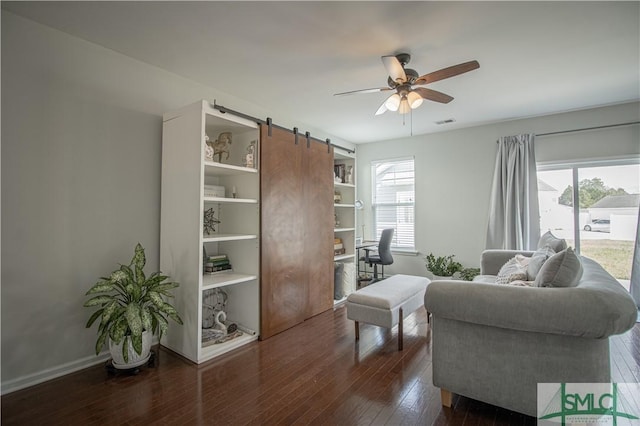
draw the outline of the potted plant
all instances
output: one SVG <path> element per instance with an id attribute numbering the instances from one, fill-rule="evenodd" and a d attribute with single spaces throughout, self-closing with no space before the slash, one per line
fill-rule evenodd
<path id="1" fill-rule="evenodd" d="M 463 269 L 459 271 L 460 277 L 464 280 L 469 281 L 473 281 L 473 280 L 476 276 L 480 274 L 480 268 L 476 268 L 470 267 L 472 268 L 463 268 Z"/>
<path id="2" fill-rule="evenodd" d="M 450 279 L 457 272 L 462 271 L 462 266 L 459 262 L 452 260 L 456 255 L 442 256 L 436 257 L 431 253 L 426 256 L 426 268 L 434 275 L 434 279 Z"/>
<path id="3" fill-rule="evenodd" d="M 170 290 L 179 286 L 177 282 L 166 281 L 169 277 L 156 272 L 147 277 L 143 271 L 146 261 L 143 247 L 138 243 L 135 248 L 134 255 L 129 265 L 122 265 L 111 273 L 109 277 L 103 277 L 85 294 L 93 296 L 84 303 L 84 307 L 100 307 L 91 316 L 86 325 L 88 329 L 99 317 L 98 337 L 95 349 L 98 356 L 108 337 L 114 368 L 132 368 L 143 364 L 149 359 L 152 336 L 158 332 L 160 339 L 167 329 L 169 318 L 182 325 L 182 320 L 174 307 L 163 299 L 173 297 Z"/>

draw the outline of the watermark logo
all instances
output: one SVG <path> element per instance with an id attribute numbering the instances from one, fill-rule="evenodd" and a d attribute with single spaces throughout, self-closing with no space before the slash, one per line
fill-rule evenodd
<path id="1" fill-rule="evenodd" d="M 538 383 L 538 424 L 544 424 L 561 423 L 562 425 L 583 424 L 636 425 L 640 425 L 640 384 L 636 383 Z"/>

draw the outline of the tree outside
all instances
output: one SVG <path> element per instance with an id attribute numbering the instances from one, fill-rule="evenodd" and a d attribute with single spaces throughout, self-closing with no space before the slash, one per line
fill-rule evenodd
<path id="1" fill-rule="evenodd" d="M 623 188 L 611 188 L 605 185 L 601 178 L 596 177 L 591 179 L 584 179 L 580 181 L 578 186 L 579 198 L 579 208 L 588 208 L 606 196 L 611 195 L 629 195 Z M 563 192 L 558 201 L 560 205 L 573 206 L 573 186 L 569 184 Z"/>

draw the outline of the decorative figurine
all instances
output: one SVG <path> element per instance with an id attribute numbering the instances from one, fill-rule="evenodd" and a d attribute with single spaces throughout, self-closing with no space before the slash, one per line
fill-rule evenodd
<path id="1" fill-rule="evenodd" d="M 354 183 L 353 170 L 353 166 L 349 166 L 347 167 L 346 178 L 346 183 L 352 184 Z"/>
<path id="2" fill-rule="evenodd" d="M 215 156 L 218 155 L 218 162 L 222 163 L 222 155 L 226 153 L 225 159 L 228 160 L 229 156 L 229 145 L 232 144 L 232 132 L 221 132 L 218 137 L 212 144 L 214 152 L 213 156 L 215 162 Z"/>
<path id="3" fill-rule="evenodd" d="M 210 139 L 206 134 L 205 137 L 205 160 L 208 161 L 213 161 L 214 154 L 214 150 L 213 145 Z"/>
<path id="4" fill-rule="evenodd" d="M 247 148 L 247 152 L 244 157 L 243 160 L 243 165 L 246 167 L 255 168 L 255 160 L 256 142 L 258 141 L 252 141 L 248 147 Z"/>
<path id="5" fill-rule="evenodd" d="M 202 309 L 202 328 L 211 328 L 218 324 L 220 319 L 218 314 L 225 311 L 228 297 L 226 293 L 219 289 L 213 289 L 204 291 Z M 222 318 L 223 322 L 226 318 L 226 313 L 225 312 L 225 318 Z M 215 327 L 221 330 L 222 330 L 222 327 Z M 226 326 L 225 328 L 225 335 L 226 333 Z"/>
<path id="6" fill-rule="evenodd" d="M 203 223 L 204 233 L 208 235 L 212 234 L 216 232 L 215 225 L 222 222 L 214 216 L 214 212 L 213 208 L 210 208 L 206 210 L 205 209 L 204 214 Z"/>

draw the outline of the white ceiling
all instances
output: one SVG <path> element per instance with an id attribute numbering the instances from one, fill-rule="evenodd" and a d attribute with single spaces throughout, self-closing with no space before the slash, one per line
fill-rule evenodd
<path id="1" fill-rule="evenodd" d="M 505 120 L 640 100 L 640 2 L 173 2 L 2 2 L 2 8 L 244 99 L 277 114 L 285 114 L 348 141 L 359 143 L 398 138 Z M 409 66 L 422 74 L 474 59 L 480 62 L 480 69 L 429 85 L 456 98 L 447 105 L 427 101 L 403 122 L 401 114 L 388 112 L 380 117 L 373 114 L 389 93 L 377 93 L 335 97 L 333 93 L 386 86 L 387 75 L 379 57 L 404 51 L 413 55 Z M 436 125 L 436 120 L 456 119 L 454 124 Z"/>

